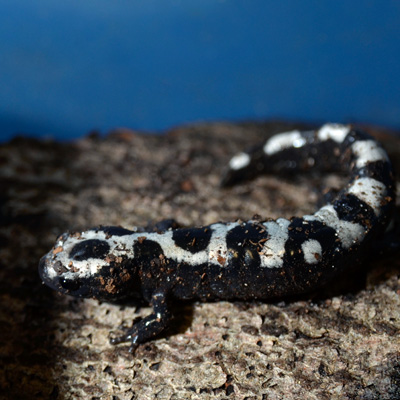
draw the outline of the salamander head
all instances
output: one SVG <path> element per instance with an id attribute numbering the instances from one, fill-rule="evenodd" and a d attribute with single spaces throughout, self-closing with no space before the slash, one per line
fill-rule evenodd
<path id="1" fill-rule="evenodd" d="M 43 282 L 53 289 L 65 294 L 80 297 L 92 297 L 102 300 L 116 300 L 127 297 L 137 297 L 140 293 L 140 280 L 136 273 L 136 267 L 132 265 L 134 232 L 120 228 L 110 227 L 104 227 L 81 232 L 65 233 L 59 237 L 53 249 L 40 260 L 39 267 L 39 273 Z"/>

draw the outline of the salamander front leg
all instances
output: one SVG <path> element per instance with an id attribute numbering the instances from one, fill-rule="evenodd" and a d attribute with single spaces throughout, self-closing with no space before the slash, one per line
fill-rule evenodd
<path id="1" fill-rule="evenodd" d="M 132 328 L 128 329 L 125 335 L 110 339 L 111 344 L 117 344 L 125 342 L 132 342 L 128 352 L 133 353 L 141 342 L 142 343 L 152 338 L 162 332 L 168 325 L 172 317 L 172 315 L 168 307 L 165 292 L 158 292 L 153 295 L 151 303 L 153 309 L 152 313 L 132 326 Z"/>

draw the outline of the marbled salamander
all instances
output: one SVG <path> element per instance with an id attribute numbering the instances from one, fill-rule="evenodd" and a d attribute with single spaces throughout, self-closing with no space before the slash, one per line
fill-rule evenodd
<path id="1" fill-rule="evenodd" d="M 81 232 L 67 233 L 60 236 L 52 250 L 40 260 L 39 270 L 42 281 L 59 292 L 80 297 L 91 297 L 102 300 L 112 300 L 129 297 L 143 299 L 151 304 L 154 312 L 137 323 L 122 336 L 111 340 L 113 344 L 131 341 L 131 349 L 160 333 L 170 323 L 169 303 L 175 299 L 199 299 L 204 301 L 222 299 L 263 299 L 301 293 L 314 289 L 330 280 L 347 266 L 362 258 L 375 237 L 383 233 L 389 221 L 394 207 L 395 191 L 391 164 L 385 151 L 374 138 L 343 125 L 328 124 L 315 131 L 293 131 L 272 136 L 265 144 L 231 159 L 223 184 L 227 186 L 262 173 L 297 172 L 316 168 L 322 171 L 350 172 L 350 181 L 338 194 L 335 199 L 311 215 L 277 220 L 217 223 L 202 227 L 186 229 L 167 229 L 162 232 L 143 232 L 126 230 L 120 227 L 101 227 Z"/>

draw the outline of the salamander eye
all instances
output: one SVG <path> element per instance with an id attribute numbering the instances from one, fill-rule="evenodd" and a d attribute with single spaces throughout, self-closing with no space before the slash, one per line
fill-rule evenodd
<path id="1" fill-rule="evenodd" d="M 90 285 L 82 281 L 78 280 L 64 279 L 60 279 L 59 282 L 60 287 L 62 288 L 65 293 L 75 296 L 82 297 L 90 297 L 90 292 L 91 290 Z"/>
<path id="2" fill-rule="evenodd" d="M 60 279 L 59 283 L 62 288 L 67 291 L 72 291 L 74 292 L 80 289 L 81 283 L 77 280 L 64 279 Z"/>
<path id="3" fill-rule="evenodd" d="M 90 239 L 81 242 L 75 245 L 72 249 L 69 255 L 72 260 L 79 261 L 83 261 L 92 258 L 102 259 L 109 253 L 110 247 L 108 243 L 104 241 L 96 239 Z"/>

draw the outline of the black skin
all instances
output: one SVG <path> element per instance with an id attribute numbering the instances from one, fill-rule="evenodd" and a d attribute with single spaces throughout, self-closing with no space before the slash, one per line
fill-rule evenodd
<path id="1" fill-rule="evenodd" d="M 132 328 L 128 329 L 124 335 L 110 339 L 110 343 L 114 345 L 125 342 L 130 342 L 129 352 L 133 353 L 140 343 L 146 342 L 148 340 L 161 333 L 169 324 L 172 318 L 172 314 L 168 306 L 167 299 L 167 294 L 161 291 L 160 291 L 153 294 L 150 304 L 153 310 L 151 314 L 138 322 L 133 324 Z"/>
<path id="2" fill-rule="evenodd" d="M 170 305 L 173 295 L 173 290 L 166 290 L 166 286 L 163 290 L 161 289 L 152 294 L 151 299 L 149 303 L 153 310 L 151 314 L 138 322 L 134 322 L 133 326 L 127 330 L 123 335 L 110 339 L 110 343 L 114 345 L 126 342 L 130 342 L 129 352 L 134 353 L 139 344 L 147 341 L 162 333 L 169 325 L 173 317 L 172 313 L 170 309 Z M 378 254 L 398 253 L 400 249 L 400 225 L 398 220 L 391 229 L 377 241 L 373 243 L 371 254 Z M 161 225 L 165 226 L 171 222 L 171 228 L 176 228 L 176 224 L 171 220 L 166 221 L 162 221 Z M 361 261 L 352 256 L 348 261 L 348 264 Z M 322 282 L 331 280 L 325 276 Z M 237 296 L 233 295 L 233 298 L 239 298 L 242 296 Z M 314 281 L 311 286 L 315 285 Z M 197 295 L 193 292 L 194 297 Z"/>
<path id="3" fill-rule="evenodd" d="M 114 345 L 126 342 L 130 342 L 129 352 L 134 353 L 139 344 L 147 341 L 161 333 L 169 324 L 173 316 L 169 308 L 168 301 L 168 294 L 161 290 L 152 295 L 150 302 L 153 312 L 149 315 L 138 322 L 132 324 L 132 328 L 126 330 L 125 334 L 114 338 L 110 338 L 110 343 Z M 170 229 L 176 229 L 181 227 L 174 219 L 165 219 L 153 224 L 149 223 L 143 230 L 143 232 L 150 232 L 152 231 L 161 233 Z"/>

